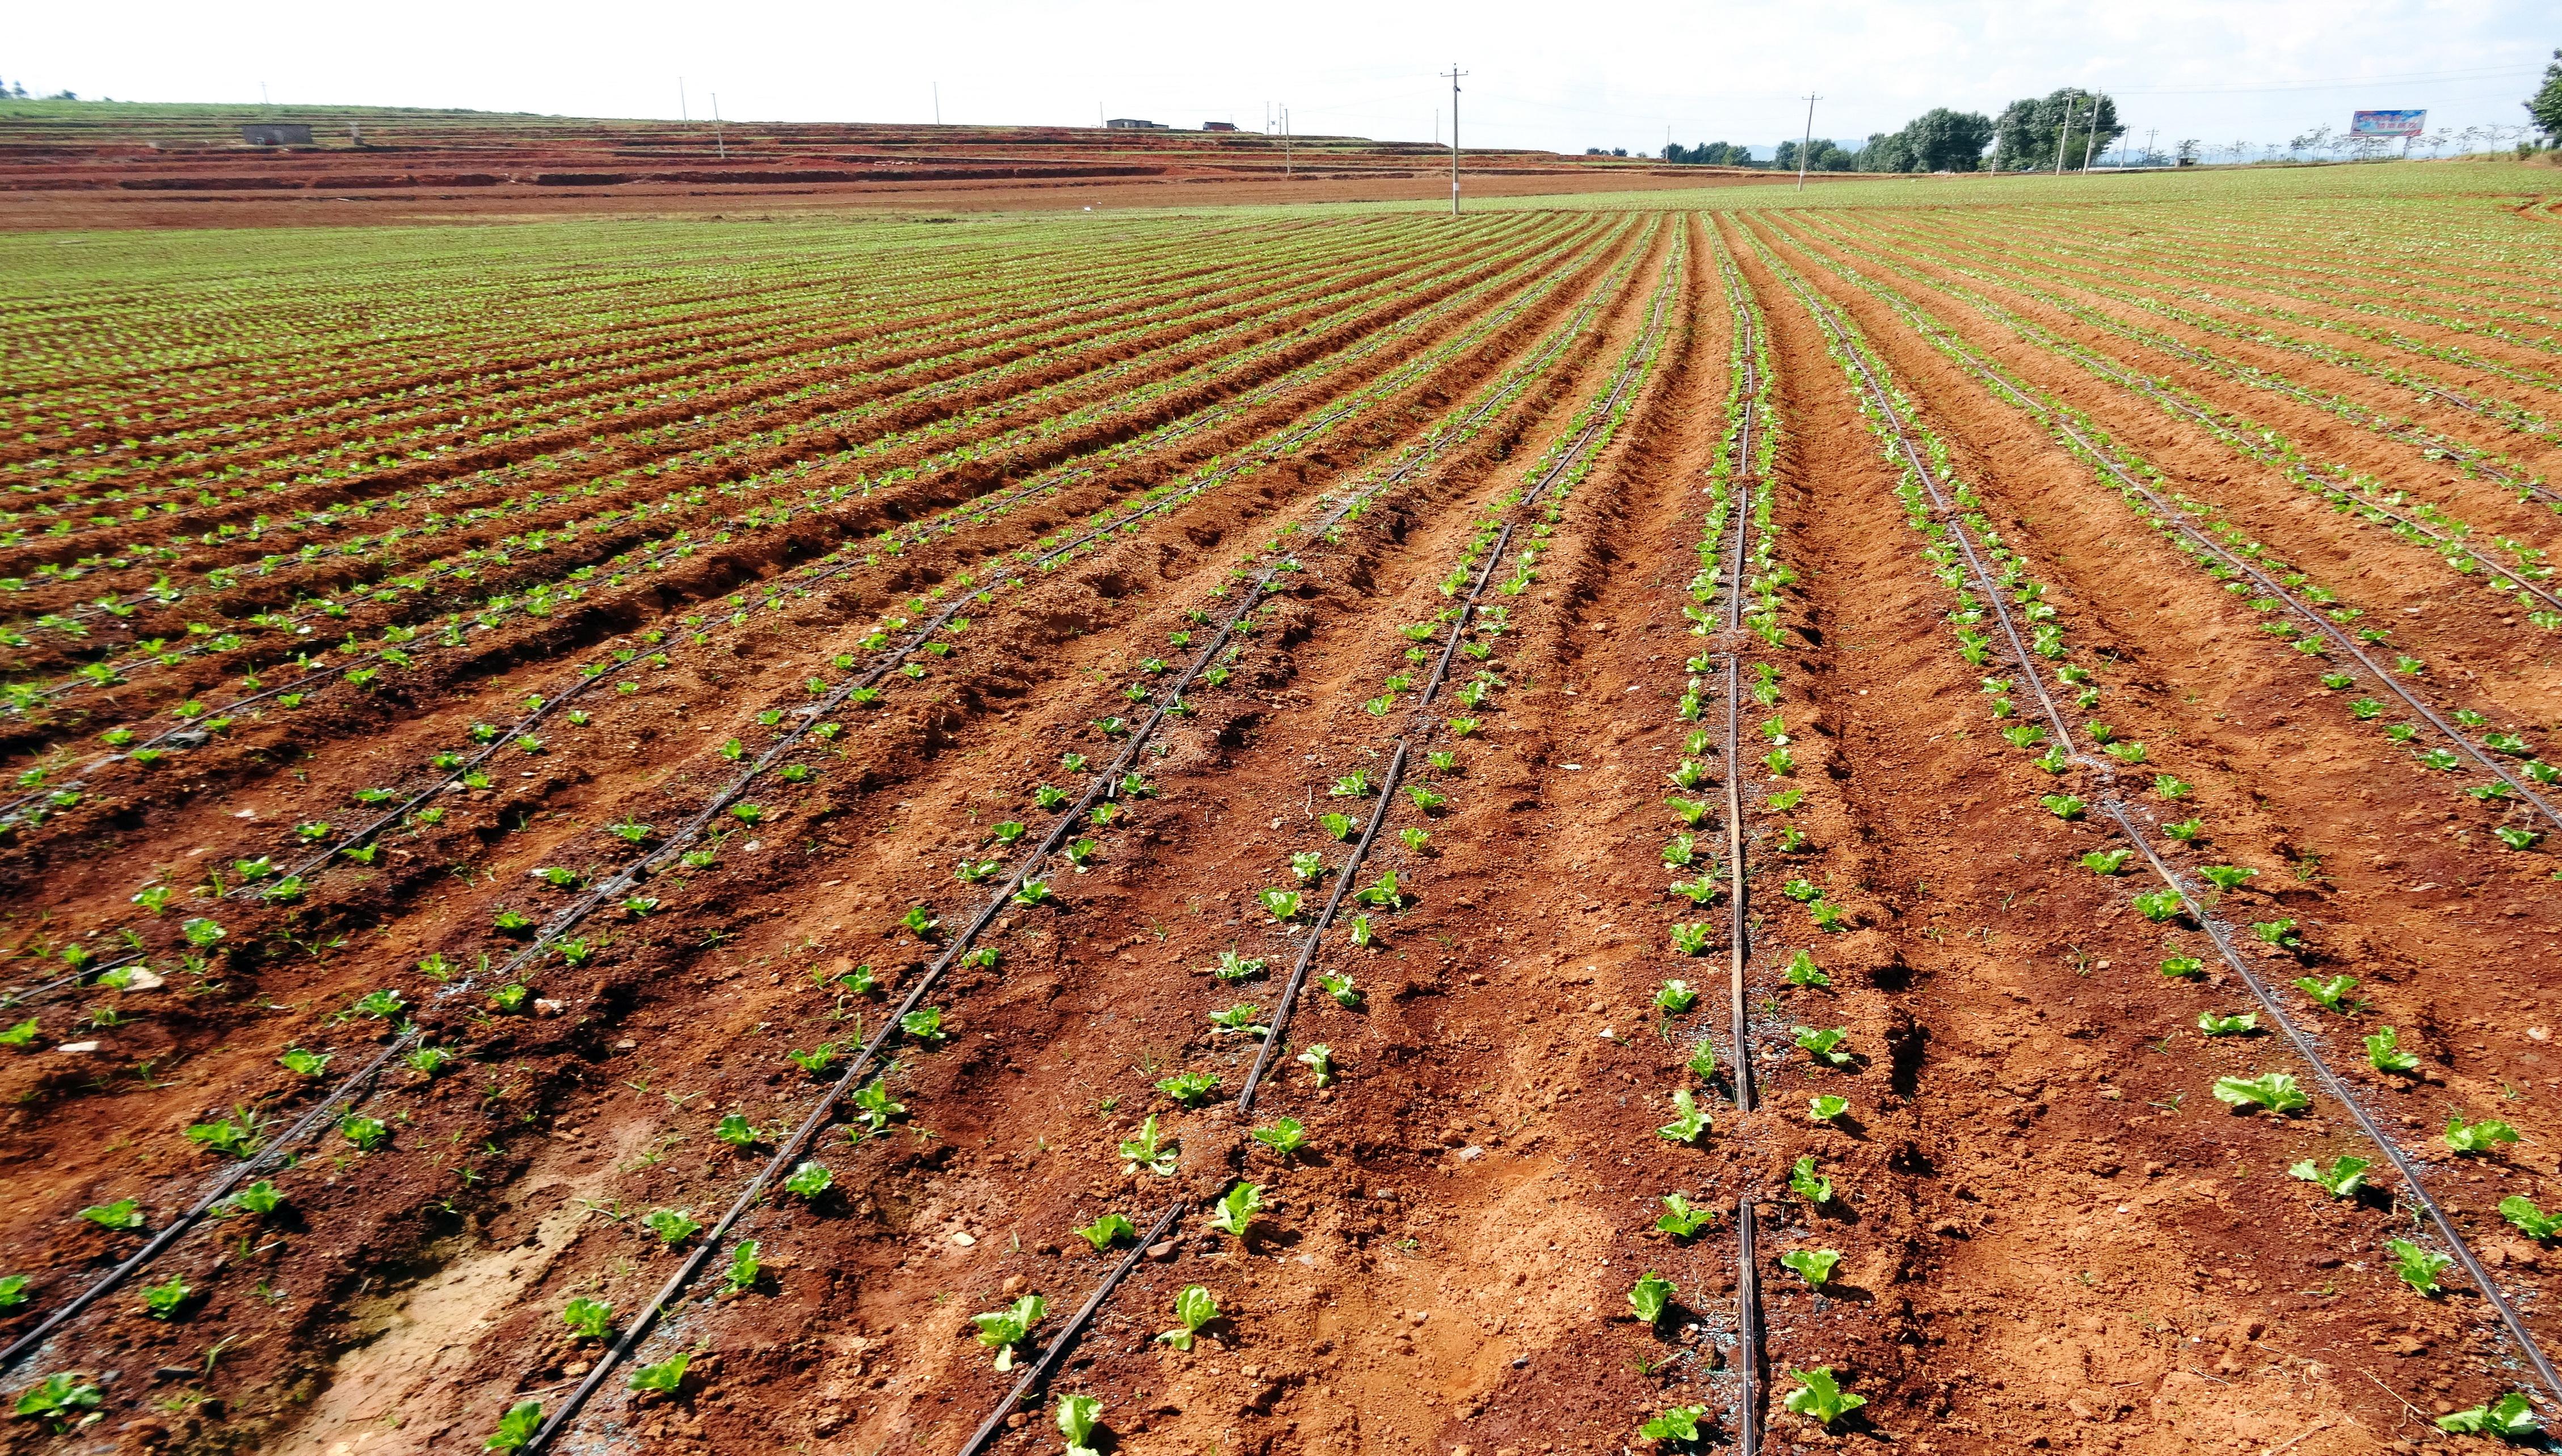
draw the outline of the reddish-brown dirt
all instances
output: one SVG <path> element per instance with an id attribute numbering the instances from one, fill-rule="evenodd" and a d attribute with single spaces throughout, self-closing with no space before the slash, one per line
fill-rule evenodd
<path id="1" fill-rule="evenodd" d="M 270 147 L 243 143 L 239 125 L 274 119 L 254 111 L 148 107 L 84 115 L 0 115 L 0 190 L 12 198 L 0 228 L 294 227 L 602 216 L 784 216 L 851 207 L 922 212 L 1072 210 L 1448 200 L 1448 151 L 1425 144 L 1238 133 L 1063 128 L 728 123 L 716 138 L 710 124 L 581 122 L 424 113 L 294 114 L 314 128 L 313 144 Z M 1773 174 L 1555 153 L 1468 148 L 1462 158 L 1462 195 L 1486 198 L 1779 183 Z"/>
<path id="2" fill-rule="evenodd" d="M 1020 1355 L 1055 1337 L 1132 1245 L 1076 1231 L 1108 1213 L 1149 1226 L 1182 1202 L 994 1450 L 1057 1450 L 1056 1396 L 1100 1400 L 1106 1450 L 1597 1452 L 1873 1446 L 2320 1455 L 2450 1444 L 2435 1421 L 2538 1389 L 2488 1301 L 2459 1265 L 2425 1294 L 2396 1272 L 2454 1249 L 2188 915 L 2147 910 L 2112 793 L 2191 885 L 2207 865 L 2254 874 L 2209 897 L 2316 1050 L 2405 1151 L 2533 1338 L 2558 1343 L 2551 1250 L 2499 1201 L 2562 1207 L 2550 1046 L 2562 924 L 2545 837 L 2531 807 L 2467 794 L 2145 522 L 2038 420 L 1848 275 L 1887 280 L 1982 357 L 2092 421 L 2147 474 L 2428 663 L 2406 675 L 2469 741 L 2521 734 L 2541 751 L 2556 712 L 2550 635 L 2408 544 L 1974 310 L 1942 255 L 1964 231 L 1892 215 L 1875 227 L 1677 213 L 1281 228 L 1185 258 L 1181 220 L 1117 258 L 1072 240 L 1025 268 L 1015 294 L 973 294 L 986 254 L 861 233 L 846 248 L 908 257 L 951 332 L 887 351 L 843 300 L 803 302 L 757 373 L 574 442 L 577 403 L 613 383 L 575 373 L 523 403 L 563 439 L 490 462 L 388 460 L 333 482 L 283 480 L 275 511 L 469 481 L 446 506 L 596 486 L 467 538 L 481 589 L 549 603 L 443 645 L 458 594 L 375 592 L 435 559 L 424 542 L 396 563 L 291 560 L 384 520 L 300 522 L 286 547 L 195 540 L 233 509 L 95 414 L 95 380 L 32 372 L 10 458 L 44 502 L 178 491 L 173 564 L 127 525 L 82 523 L 122 555 L 14 544 L 15 680 L 238 626 L 245 639 L 19 709 L 0 869 L 29 1025 L 0 1055 L 0 1330 L 17 1340 L 233 1169 L 219 1125 L 265 1140 L 327 1106 L 312 1134 L 261 1169 L 281 1204 L 225 1208 L 0 1378 L 12 1402 L 47 1374 L 95 1403 L 0 1424 L 0 1449 L 393 1453 L 477 1448 L 528 1404 L 549 1413 L 610 1355 L 563 1319 L 574 1299 L 626 1330 L 704 1232 L 651 1231 L 653 1213 L 709 1224 L 928 973 L 938 1019 L 887 1041 L 875 1121 L 839 1101 L 802 1155 L 827 1172 L 816 1192 L 772 1186 L 580 1414 L 558 1449 L 954 1453 L 1013 1382 L 977 1319 L 1046 1301 Z M 435 373 L 347 335 L 349 384 L 297 362 L 265 407 L 246 380 L 205 418 L 245 444 L 243 472 L 368 422 Z M 269 701 L 153 765 L 92 736 L 300 668 L 249 613 L 301 611 L 331 664 L 414 645 L 392 679 Z M 1116 343 L 1102 308 L 950 396 L 823 427 L 802 382 L 846 383 L 849 403 L 940 383 L 957 343 L 1108 280 L 1133 310 L 1198 296 Z M 2526 537 L 2539 517 L 2476 482 L 2203 371 L 2178 377 L 2217 405 Z M 1242 606 L 1242 629 L 1136 761 L 1143 783 L 1066 828 L 1047 894 L 992 901 L 1063 810 Z M 46 344 L 182 398 L 219 357 L 83 295 Z M 1924 551 L 1960 526 L 2036 589 L 2055 651 L 1967 660 L 1981 584 Z M 500 751 L 354 861 L 315 866 L 288 895 L 258 857 L 290 864 L 488 741 Z M 1853 375 L 1858 358 L 1899 392 L 1905 428 L 1938 479 L 1970 492 L 1951 518 L 1913 492 Z M 2048 769 L 2002 735 L 2035 719 L 2031 678 L 2062 696 L 2078 760 Z M 1235 1106 L 1300 948 L 1316 939 L 1272 1079 Z M 81 635 L 41 616 L 168 584 L 205 587 Z M 704 498 L 533 551 L 524 535 L 692 489 Z M 765 763 L 802 709 L 878 664 L 878 699 L 824 697 L 833 727 Z M 2250 1113 L 2215 1095 L 2219 1078 L 2295 1077 L 2295 1110 Z M 656 475 L 699 433 L 774 431 L 754 452 Z M 1729 981 L 1730 828 L 1744 846 L 1741 987 Z M 2451 1117 L 2499 1119 L 2521 1140 L 2461 1154 L 2438 1135 Z M 1196 1284 L 1220 1314 L 1184 1351 L 1159 1338 Z M 445 1048 L 438 1068 L 395 1064 L 323 1102 L 384 1046 Z M 1800 1411 L 1823 1368 L 1867 1404 L 1828 1422 Z M 146 976 L 29 992 L 138 947 Z M 498 730 L 601 669 L 525 748 Z M 1405 774 L 1356 873 L 1353 847 L 1392 761 Z M 2342 1198 L 2288 1171 L 2374 1159 Z M 907 639 L 944 606 L 1008 573 L 933 642 Z M 1738 1204 L 1750 1205 L 1759 1299 L 1741 1301 Z M 949 424 L 949 475 L 905 468 L 939 457 L 902 432 Z M 1668 1409 L 1698 1407 L 1698 1442 L 1639 1434 Z M 265 593 L 205 575 L 275 551 Z M 777 473 L 878 439 L 879 462 Z M 2370 1065 L 2366 1038 L 2394 1026 L 2410 1069 Z M 1694 1236 L 1657 1221 L 1676 1194 L 1712 1214 Z M 1209 1216 L 1257 1185 L 1260 1210 L 1225 1232 Z M 1042 561 L 1114 513 L 1167 507 Z M 1892 278 L 1863 250 L 1928 244 Z M 644 367 L 696 367 L 679 327 Z M 673 302 L 716 324 L 755 296 Z M 2329 1010 L 2289 983 L 2355 978 Z M 2110 348 L 2104 331 L 2036 313 L 2058 336 Z M 1632 1287 L 1672 1285 L 1663 1314 L 1632 1313 Z M 1162 1169 L 1124 1146 L 1155 1119 Z"/>

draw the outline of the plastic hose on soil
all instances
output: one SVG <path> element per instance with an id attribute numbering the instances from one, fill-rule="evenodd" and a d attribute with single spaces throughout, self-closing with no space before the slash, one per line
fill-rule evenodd
<path id="1" fill-rule="evenodd" d="M 1038 1359 L 960 1449 L 956 1456 L 978 1456 L 1006 1429 L 1005 1423 L 1022 1401 L 1033 1394 L 1054 1370 L 1055 1366 L 1104 1302 L 1151 1246 L 1166 1238 L 1188 1205 L 1180 1199 L 1169 1205 L 1149 1232 L 1139 1240 L 1091 1294 Z"/>
<path id="2" fill-rule="evenodd" d="M 2166 863 L 2113 791 L 2113 772 L 2085 758 L 2110 786 L 2101 804 L 2207 934 L 2226 964 L 2231 967 L 2282 1028 L 2323 1088 L 2339 1104 L 2402 1177 L 2412 1201 L 2424 1210 L 2497 1316 L 2506 1334 L 2534 1368 L 2549 1399 L 2562 1406 L 2562 1378 L 2508 1299 L 2421 1182 L 2418 1168 L 2373 1120 L 2345 1082 L 2328 1065 L 2309 1036 L 2289 1016 L 2265 981 L 2244 961 L 2222 922 L 2212 915 Z M 1860 370 L 1878 409 L 1894 427 L 1901 450 L 1943 512 L 1951 515 L 1935 478 L 1923 467 L 1903 423 L 1857 345 L 1800 282 L 1790 278 L 1809 310 Z M 2029 654 L 2020 645 L 2008 612 L 1961 524 L 1951 518 L 1947 530 L 1965 555 L 1974 578 L 2012 642 L 2016 660 L 2059 729 L 2058 743 L 2073 743 Z"/>

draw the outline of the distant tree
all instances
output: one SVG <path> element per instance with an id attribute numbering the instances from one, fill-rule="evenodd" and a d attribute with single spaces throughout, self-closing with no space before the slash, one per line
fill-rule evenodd
<path id="1" fill-rule="evenodd" d="M 1664 160 L 1679 164 L 1741 167 L 1756 166 L 1749 154 L 1748 148 L 1720 141 L 1716 141 L 1688 147 L 1678 143 L 1667 144 L 1662 153 Z"/>
<path id="2" fill-rule="evenodd" d="M 2094 93 L 2085 91 L 2066 88 L 2044 96 L 2014 100 L 1994 121 L 1994 169 L 2002 171 L 2044 170 L 2055 167 L 2060 146 L 2067 171 L 2082 168 L 2086 154 L 2095 158 L 2123 133 L 2112 98 L 2104 93 L 2097 96 L 2097 143 L 2091 141 L 2094 118 Z M 2070 144 L 2064 145 L 2069 124 Z"/>
<path id="3" fill-rule="evenodd" d="M 1857 156 L 1858 170 L 1882 172 L 1972 172 L 1981 166 L 1984 149 L 1994 136 L 1994 121 L 1980 113 L 1953 111 L 1943 107 L 1931 109 L 1896 132 L 1872 134 Z"/>
<path id="4" fill-rule="evenodd" d="M 2549 138 L 2562 142 L 2562 48 L 2556 48 L 2554 62 L 2547 67 L 2541 87 L 2533 96 L 2523 103 L 2538 129 Z"/>
<path id="5" fill-rule="evenodd" d="M 1832 140 L 1817 138 L 1805 149 L 1807 154 L 1806 170 L 1816 172 L 1848 172 L 1856 169 L 1856 154 L 1841 147 Z M 1771 166 L 1775 170 L 1793 172 L 1799 170 L 1799 142 L 1793 138 L 1779 144 Z"/>

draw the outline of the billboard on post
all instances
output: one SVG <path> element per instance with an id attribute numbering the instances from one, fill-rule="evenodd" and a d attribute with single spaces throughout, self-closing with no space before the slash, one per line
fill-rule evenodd
<path id="1" fill-rule="evenodd" d="M 2351 132 L 2354 136 L 2413 137 L 2423 134 L 2427 110 L 2423 109 L 2373 109 L 2353 112 Z"/>

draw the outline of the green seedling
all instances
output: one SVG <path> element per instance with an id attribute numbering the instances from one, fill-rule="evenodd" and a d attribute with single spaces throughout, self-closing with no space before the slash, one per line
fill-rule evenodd
<path id="1" fill-rule="evenodd" d="M 1200 1285 L 1191 1285 L 1184 1289 L 1175 1299 L 1175 1313 L 1180 1323 L 1179 1328 L 1161 1334 L 1155 1339 L 1187 1354 L 1191 1350 L 1198 1331 L 1219 1316 L 1219 1310 L 1210 1292 Z"/>
<path id="2" fill-rule="evenodd" d="M 1799 1249 L 1780 1255 L 1779 1263 L 1800 1275 L 1811 1289 L 1819 1289 L 1829 1282 L 1830 1276 L 1842 1256 L 1838 1251 L 1829 1249 Z"/>

